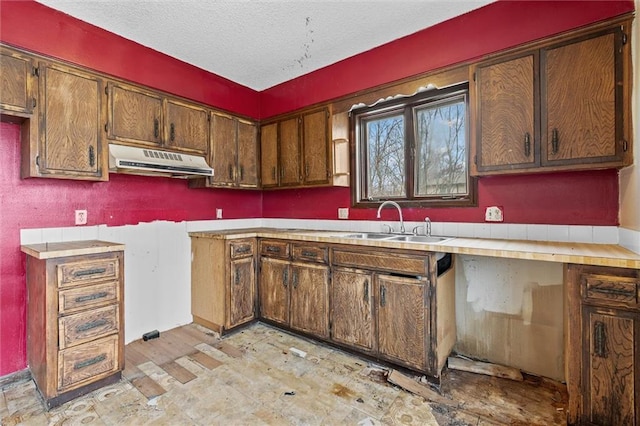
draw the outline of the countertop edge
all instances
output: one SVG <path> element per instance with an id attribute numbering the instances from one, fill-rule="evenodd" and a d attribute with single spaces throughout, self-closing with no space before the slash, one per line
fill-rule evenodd
<path id="1" fill-rule="evenodd" d="M 75 241 L 47 243 L 21 245 L 21 251 L 26 254 L 37 259 L 47 259 L 71 256 L 115 252 L 125 250 L 125 244 L 94 240 L 88 240 L 86 241 Z"/>

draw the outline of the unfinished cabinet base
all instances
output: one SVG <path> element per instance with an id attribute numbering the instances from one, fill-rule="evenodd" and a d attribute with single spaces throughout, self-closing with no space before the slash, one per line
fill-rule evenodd
<path id="1" fill-rule="evenodd" d="M 72 400 L 101 388 L 115 383 L 121 381 L 121 371 L 118 372 L 79 388 L 74 389 L 51 398 L 47 398 L 39 391 L 47 410 L 52 409 Z"/>

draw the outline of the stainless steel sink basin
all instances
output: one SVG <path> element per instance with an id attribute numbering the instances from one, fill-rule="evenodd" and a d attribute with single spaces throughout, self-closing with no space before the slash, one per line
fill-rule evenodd
<path id="1" fill-rule="evenodd" d="M 381 240 L 382 239 L 390 239 L 394 237 L 394 235 L 393 234 L 385 233 L 370 233 L 364 232 L 366 233 L 357 233 L 345 235 L 342 237 L 346 238 L 369 239 Z"/>
<path id="2" fill-rule="evenodd" d="M 415 242 L 435 244 L 441 243 L 445 241 L 451 239 L 448 237 L 434 236 L 412 235 L 398 235 L 389 239 L 395 241 Z"/>

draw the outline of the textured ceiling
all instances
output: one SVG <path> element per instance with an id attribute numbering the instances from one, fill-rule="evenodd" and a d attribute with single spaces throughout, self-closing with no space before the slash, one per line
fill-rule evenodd
<path id="1" fill-rule="evenodd" d="M 41 3 L 136 42 L 256 90 L 262 90 L 433 25 L 487 4 L 494 0 L 217 0 L 37 0 Z"/>

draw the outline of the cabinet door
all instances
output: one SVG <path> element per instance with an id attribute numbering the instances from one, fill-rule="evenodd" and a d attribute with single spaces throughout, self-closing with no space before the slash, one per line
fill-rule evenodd
<path id="1" fill-rule="evenodd" d="M 212 166 L 214 170 L 214 175 L 212 179 L 214 184 L 226 185 L 231 186 L 235 184 L 236 165 L 237 157 L 236 130 L 236 122 L 232 117 L 216 114 L 212 114 Z"/>
<path id="2" fill-rule="evenodd" d="M 426 366 L 426 347 L 429 329 L 426 325 L 427 318 L 425 314 L 426 298 L 425 294 L 427 285 L 425 281 L 417 279 L 384 275 L 378 275 L 377 284 L 378 307 L 377 311 L 378 349 L 380 355 L 391 360 L 417 369 L 424 370 Z"/>
<path id="3" fill-rule="evenodd" d="M 260 151 L 261 173 L 261 183 L 262 187 L 273 187 L 278 185 L 278 178 L 279 174 L 278 165 L 278 123 L 273 123 L 271 124 L 261 126 L 260 137 Z"/>
<path id="4" fill-rule="evenodd" d="M 251 320 L 254 318 L 255 297 L 255 282 L 254 257 L 248 257 L 232 261 L 230 265 L 231 269 L 229 320 L 229 327 L 233 327 Z"/>
<path id="5" fill-rule="evenodd" d="M 95 76 L 69 67 L 43 63 L 40 67 L 41 128 L 39 153 L 36 161 L 40 172 L 43 176 L 98 180 L 106 180 L 108 175 L 102 160 L 106 158 L 102 151 L 100 118 L 101 108 L 102 81 Z"/>
<path id="6" fill-rule="evenodd" d="M 537 151 L 537 134 L 534 114 L 536 101 L 534 93 L 537 93 L 534 71 L 538 55 L 530 54 L 525 56 L 498 63 L 480 66 L 476 71 L 477 97 L 477 156 L 476 161 L 478 172 L 532 167 L 539 161 Z"/>
<path id="7" fill-rule="evenodd" d="M 328 289 L 329 285 L 329 267 L 324 265 L 293 263 L 291 269 L 290 324 L 292 328 L 321 337 L 329 337 Z"/>
<path id="8" fill-rule="evenodd" d="M 267 319 L 284 324 L 289 324 L 289 294 L 290 270 L 288 261 L 279 260 L 266 257 L 262 257 L 261 262 L 259 286 L 261 317 Z"/>
<path id="9" fill-rule="evenodd" d="M 107 87 L 108 97 L 108 116 L 107 135 L 108 139 L 132 145 L 157 146 L 162 145 L 162 131 L 163 127 L 162 116 L 162 99 L 158 94 L 141 90 L 132 86 L 115 83 L 108 83 Z"/>
<path id="10" fill-rule="evenodd" d="M 32 75 L 34 68 L 34 63 L 32 59 L 26 56 L 2 48 L 0 51 L 0 109 L 12 112 L 19 112 L 27 114 L 32 113 L 36 101 L 34 91 L 34 79 Z"/>
<path id="11" fill-rule="evenodd" d="M 303 147 L 303 182 L 310 185 L 325 184 L 329 182 L 330 159 L 329 126 L 328 118 L 329 114 L 327 108 L 322 110 L 302 115 Z"/>
<path id="12" fill-rule="evenodd" d="M 238 177 L 237 182 L 240 187 L 254 188 L 258 188 L 257 128 L 255 123 L 248 122 L 241 120 L 237 121 L 238 171 Z"/>
<path id="13" fill-rule="evenodd" d="M 341 269 L 334 269 L 332 276 L 331 291 L 331 339 L 337 342 L 355 347 L 361 350 L 373 351 L 375 342 L 375 329 L 373 319 L 373 273 L 364 271 Z"/>
<path id="14" fill-rule="evenodd" d="M 165 147 L 181 150 L 186 152 L 204 155 L 208 154 L 209 136 L 209 130 L 208 111 L 199 106 L 171 99 L 165 100 L 165 115 L 166 119 L 165 128 Z"/>
<path id="15" fill-rule="evenodd" d="M 618 118 L 622 113 L 622 78 L 619 33 L 609 32 L 600 36 L 542 51 L 543 106 L 542 111 L 542 162 L 548 164 L 596 163 L 622 161 L 623 152 L 622 131 L 622 120 Z"/>
<path id="16" fill-rule="evenodd" d="M 297 185 L 301 183 L 300 174 L 300 158 L 301 160 L 299 129 L 299 118 L 296 117 L 279 122 L 279 151 L 280 173 L 280 186 L 286 186 Z"/>
<path id="17" fill-rule="evenodd" d="M 640 332 L 638 328 L 638 314 L 619 310 L 600 309 L 589 306 L 584 306 L 584 335 L 585 349 L 583 353 L 583 379 L 585 384 L 583 393 L 583 422 L 604 425 L 637 425 L 640 410 L 635 387 L 639 382 L 640 377 L 636 369 L 638 356 L 637 349 Z"/>

